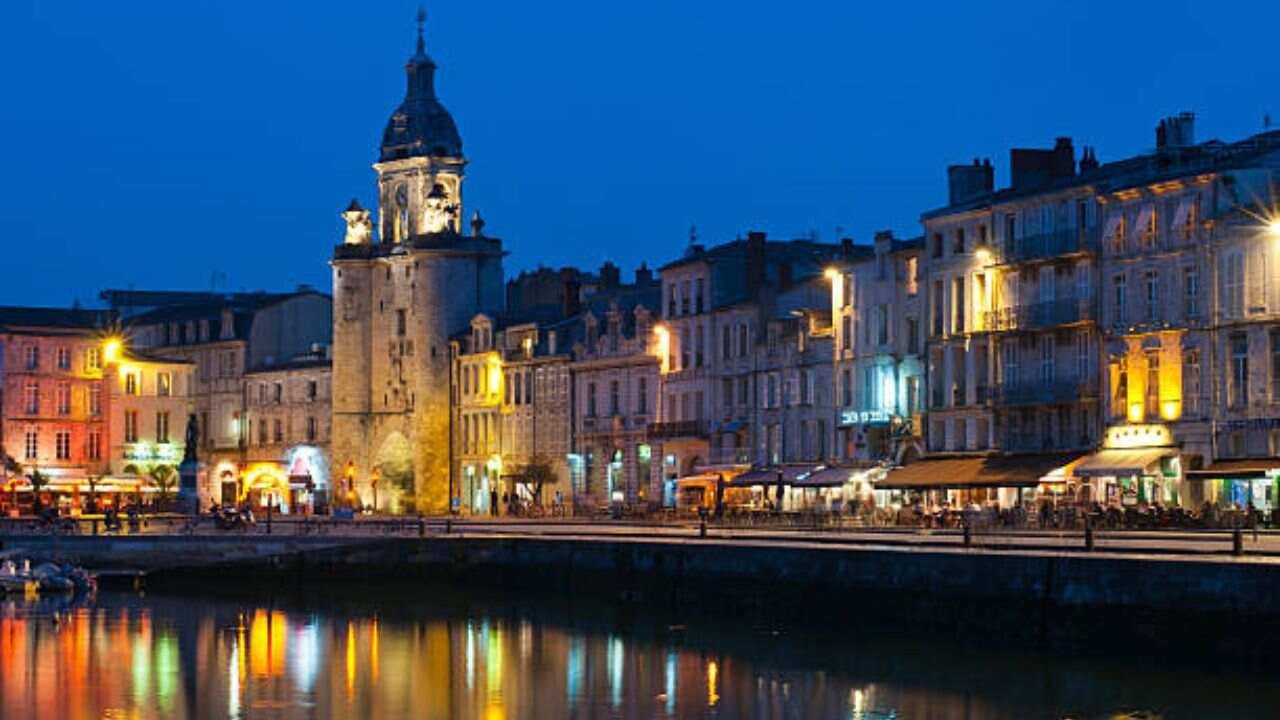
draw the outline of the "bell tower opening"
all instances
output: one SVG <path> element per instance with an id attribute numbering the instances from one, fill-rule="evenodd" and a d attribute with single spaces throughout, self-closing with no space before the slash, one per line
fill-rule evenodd
<path id="1" fill-rule="evenodd" d="M 374 166 L 379 175 L 380 223 L 382 242 L 393 244 L 407 243 L 416 235 L 442 233 L 460 233 L 462 212 L 461 187 L 466 162 L 459 133 L 452 117 L 436 97 L 435 84 L 436 65 L 425 50 L 424 30 L 425 13 L 419 10 L 416 51 L 406 63 L 406 91 L 404 99 L 391 116 L 384 132 L 379 161 Z"/>

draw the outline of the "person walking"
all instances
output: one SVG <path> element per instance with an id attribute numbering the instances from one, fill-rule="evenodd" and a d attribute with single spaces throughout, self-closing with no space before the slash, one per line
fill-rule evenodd
<path id="1" fill-rule="evenodd" d="M 490 490 L 490 516 L 499 516 L 498 493 L 495 487 Z"/>

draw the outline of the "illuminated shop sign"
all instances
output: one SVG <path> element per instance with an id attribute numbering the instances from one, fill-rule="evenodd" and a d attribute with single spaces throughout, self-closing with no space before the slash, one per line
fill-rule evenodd
<path id="1" fill-rule="evenodd" d="M 177 463 L 181 458 L 181 452 L 175 445 L 168 443 L 155 444 L 149 443 L 135 443 L 137 444 L 125 445 L 124 456 L 126 460 L 146 462 Z"/>
<path id="2" fill-rule="evenodd" d="M 845 410 L 840 413 L 840 426 L 865 425 L 887 425 L 892 421 L 893 417 L 889 412 L 881 410 Z"/>

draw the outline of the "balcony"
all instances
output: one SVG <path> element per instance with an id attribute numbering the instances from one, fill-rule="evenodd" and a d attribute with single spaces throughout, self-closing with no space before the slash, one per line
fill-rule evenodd
<path id="1" fill-rule="evenodd" d="M 1019 263 L 1036 261 L 1063 255 L 1097 251 L 1099 232 L 1097 228 L 1070 228 L 1049 233 L 1018 238 L 1005 248 L 1004 259 L 1005 263 Z"/>
<path id="2" fill-rule="evenodd" d="M 1091 379 L 1083 381 L 1071 379 L 1048 382 L 1029 382 L 1012 385 L 999 385 L 992 388 L 995 402 L 1005 406 L 1020 406 L 1074 403 L 1086 398 L 1093 398 L 1097 396 L 1097 383 Z"/>
<path id="3" fill-rule="evenodd" d="M 985 326 L 990 330 L 997 331 L 1039 330 L 1057 326 L 1097 320 L 1097 312 L 1095 303 L 1089 299 L 1070 298 L 1057 301 L 1022 305 L 991 311 L 984 313 Z"/>
<path id="4" fill-rule="evenodd" d="M 706 438 L 709 434 L 708 422 L 704 420 L 693 420 L 691 421 L 684 421 L 660 423 L 651 423 L 648 427 L 648 435 L 650 439 L 699 438 Z"/>

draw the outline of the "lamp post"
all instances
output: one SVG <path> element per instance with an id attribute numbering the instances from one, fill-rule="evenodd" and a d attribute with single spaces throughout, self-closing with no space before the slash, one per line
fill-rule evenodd
<path id="1" fill-rule="evenodd" d="M 378 508 L 378 498 L 377 491 L 380 478 L 380 466 L 375 466 L 372 471 L 370 481 L 372 493 L 372 503 L 374 512 L 376 513 Z"/>
<path id="2" fill-rule="evenodd" d="M 354 495 L 354 487 L 355 467 L 353 461 L 349 460 L 344 471 L 344 495 L 349 507 L 351 507 Z"/>

